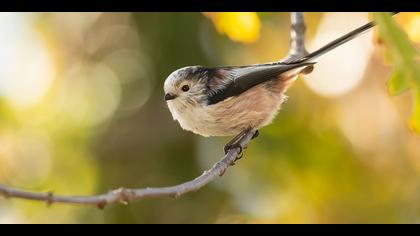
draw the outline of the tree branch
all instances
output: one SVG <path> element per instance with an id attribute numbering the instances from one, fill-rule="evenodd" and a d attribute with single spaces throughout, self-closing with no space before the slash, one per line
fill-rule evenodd
<path id="1" fill-rule="evenodd" d="M 283 61 L 284 62 L 289 62 L 300 58 L 307 55 L 308 53 L 305 47 L 305 40 L 306 26 L 303 12 L 292 12 L 291 15 L 291 36 L 289 54 Z"/>
<path id="2" fill-rule="evenodd" d="M 108 204 L 113 203 L 121 203 L 126 204 L 131 201 L 141 199 L 157 197 L 172 197 L 176 198 L 186 193 L 198 190 L 199 189 L 217 178 L 218 176 L 222 176 L 228 167 L 234 164 L 235 160 L 239 154 L 241 148 L 234 148 L 229 150 L 225 156 L 211 168 L 195 179 L 175 186 L 138 189 L 130 189 L 122 188 L 111 191 L 106 194 L 91 196 L 65 196 L 55 195 L 51 192 L 42 193 L 36 192 L 32 192 L 0 185 L 0 194 L 8 198 L 17 198 L 40 201 L 43 201 L 50 205 L 54 203 L 68 203 L 90 205 L 95 205 L 102 209 Z M 247 146 L 254 134 L 256 130 L 251 130 L 243 136 L 239 143 L 244 150 Z"/>
<path id="3" fill-rule="evenodd" d="M 32 192 L 21 189 L 9 187 L 4 185 L 0 185 L 0 195 L 9 198 L 16 198 L 46 202 L 48 206 L 55 203 L 66 203 L 84 205 L 94 205 L 101 209 L 108 204 L 117 203 L 127 204 L 132 201 L 148 198 L 161 197 L 172 197 L 176 198 L 186 193 L 198 190 L 209 183 L 215 180 L 218 176 L 222 176 L 229 166 L 234 165 L 236 159 L 240 152 L 240 147 L 230 149 L 226 155 L 200 176 L 190 181 L 178 185 L 167 187 L 161 187 L 134 189 L 120 188 L 101 195 L 85 196 L 72 196 L 54 195 L 51 191 L 46 193 Z M 305 34 L 305 25 L 303 13 L 299 12 L 292 12 L 291 17 L 292 26 L 290 47 L 289 55 L 283 61 L 285 62 L 299 58 L 307 54 L 304 44 Z M 239 141 L 240 146 L 245 149 L 257 130 L 250 130 Z"/>

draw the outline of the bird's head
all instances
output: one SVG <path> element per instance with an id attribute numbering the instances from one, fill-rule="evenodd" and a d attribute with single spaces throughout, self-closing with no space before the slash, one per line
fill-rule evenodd
<path id="1" fill-rule="evenodd" d="M 204 67 L 198 66 L 189 66 L 177 70 L 170 74 L 165 81 L 164 86 L 164 90 L 165 94 L 164 99 L 168 104 L 198 105 L 203 99 L 205 91 L 206 85 L 207 71 Z"/>

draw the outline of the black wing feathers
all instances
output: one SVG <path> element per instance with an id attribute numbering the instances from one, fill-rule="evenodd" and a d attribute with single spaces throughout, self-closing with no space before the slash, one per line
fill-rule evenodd
<path id="1" fill-rule="evenodd" d="M 244 67 L 232 68 L 232 72 L 230 82 L 220 89 L 214 90 L 212 92 L 208 99 L 208 105 L 215 104 L 228 98 L 233 96 L 237 96 L 251 88 L 257 85 L 274 79 L 278 79 L 279 75 L 291 70 L 308 65 L 314 64 L 313 62 L 305 63 L 286 64 L 268 65 L 258 65 L 253 67 Z"/>

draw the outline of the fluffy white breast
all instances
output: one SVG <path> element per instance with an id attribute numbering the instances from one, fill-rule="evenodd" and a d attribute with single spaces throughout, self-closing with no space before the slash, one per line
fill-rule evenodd
<path id="1" fill-rule="evenodd" d="M 206 107 L 196 104 L 184 103 L 180 100 L 176 99 L 173 101 L 168 102 L 168 107 L 173 117 L 173 119 L 178 121 L 181 127 L 185 130 L 190 131 L 203 136 L 212 136 L 212 128 L 210 127 L 214 122 L 214 118 L 207 112 Z"/>

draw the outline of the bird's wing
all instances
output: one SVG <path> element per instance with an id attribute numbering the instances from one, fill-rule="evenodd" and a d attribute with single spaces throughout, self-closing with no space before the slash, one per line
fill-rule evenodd
<path id="1" fill-rule="evenodd" d="M 288 72 L 295 71 L 297 69 L 302 69 L 315 63 L 313 62 L 303 62 L 305 63 L 285 64 L 277 64 L 257 65 L 241 67 L 226 67 L 217 69 L 213 76 L 209 79 L 208 90 L 209 88 L 208 105 L 215 104 L 230 97 L 237 96 L 251 88 L 257 85 L 277 78 L 281 75 Z M 301 72 L 298 70 L 295 74 Z"/>

